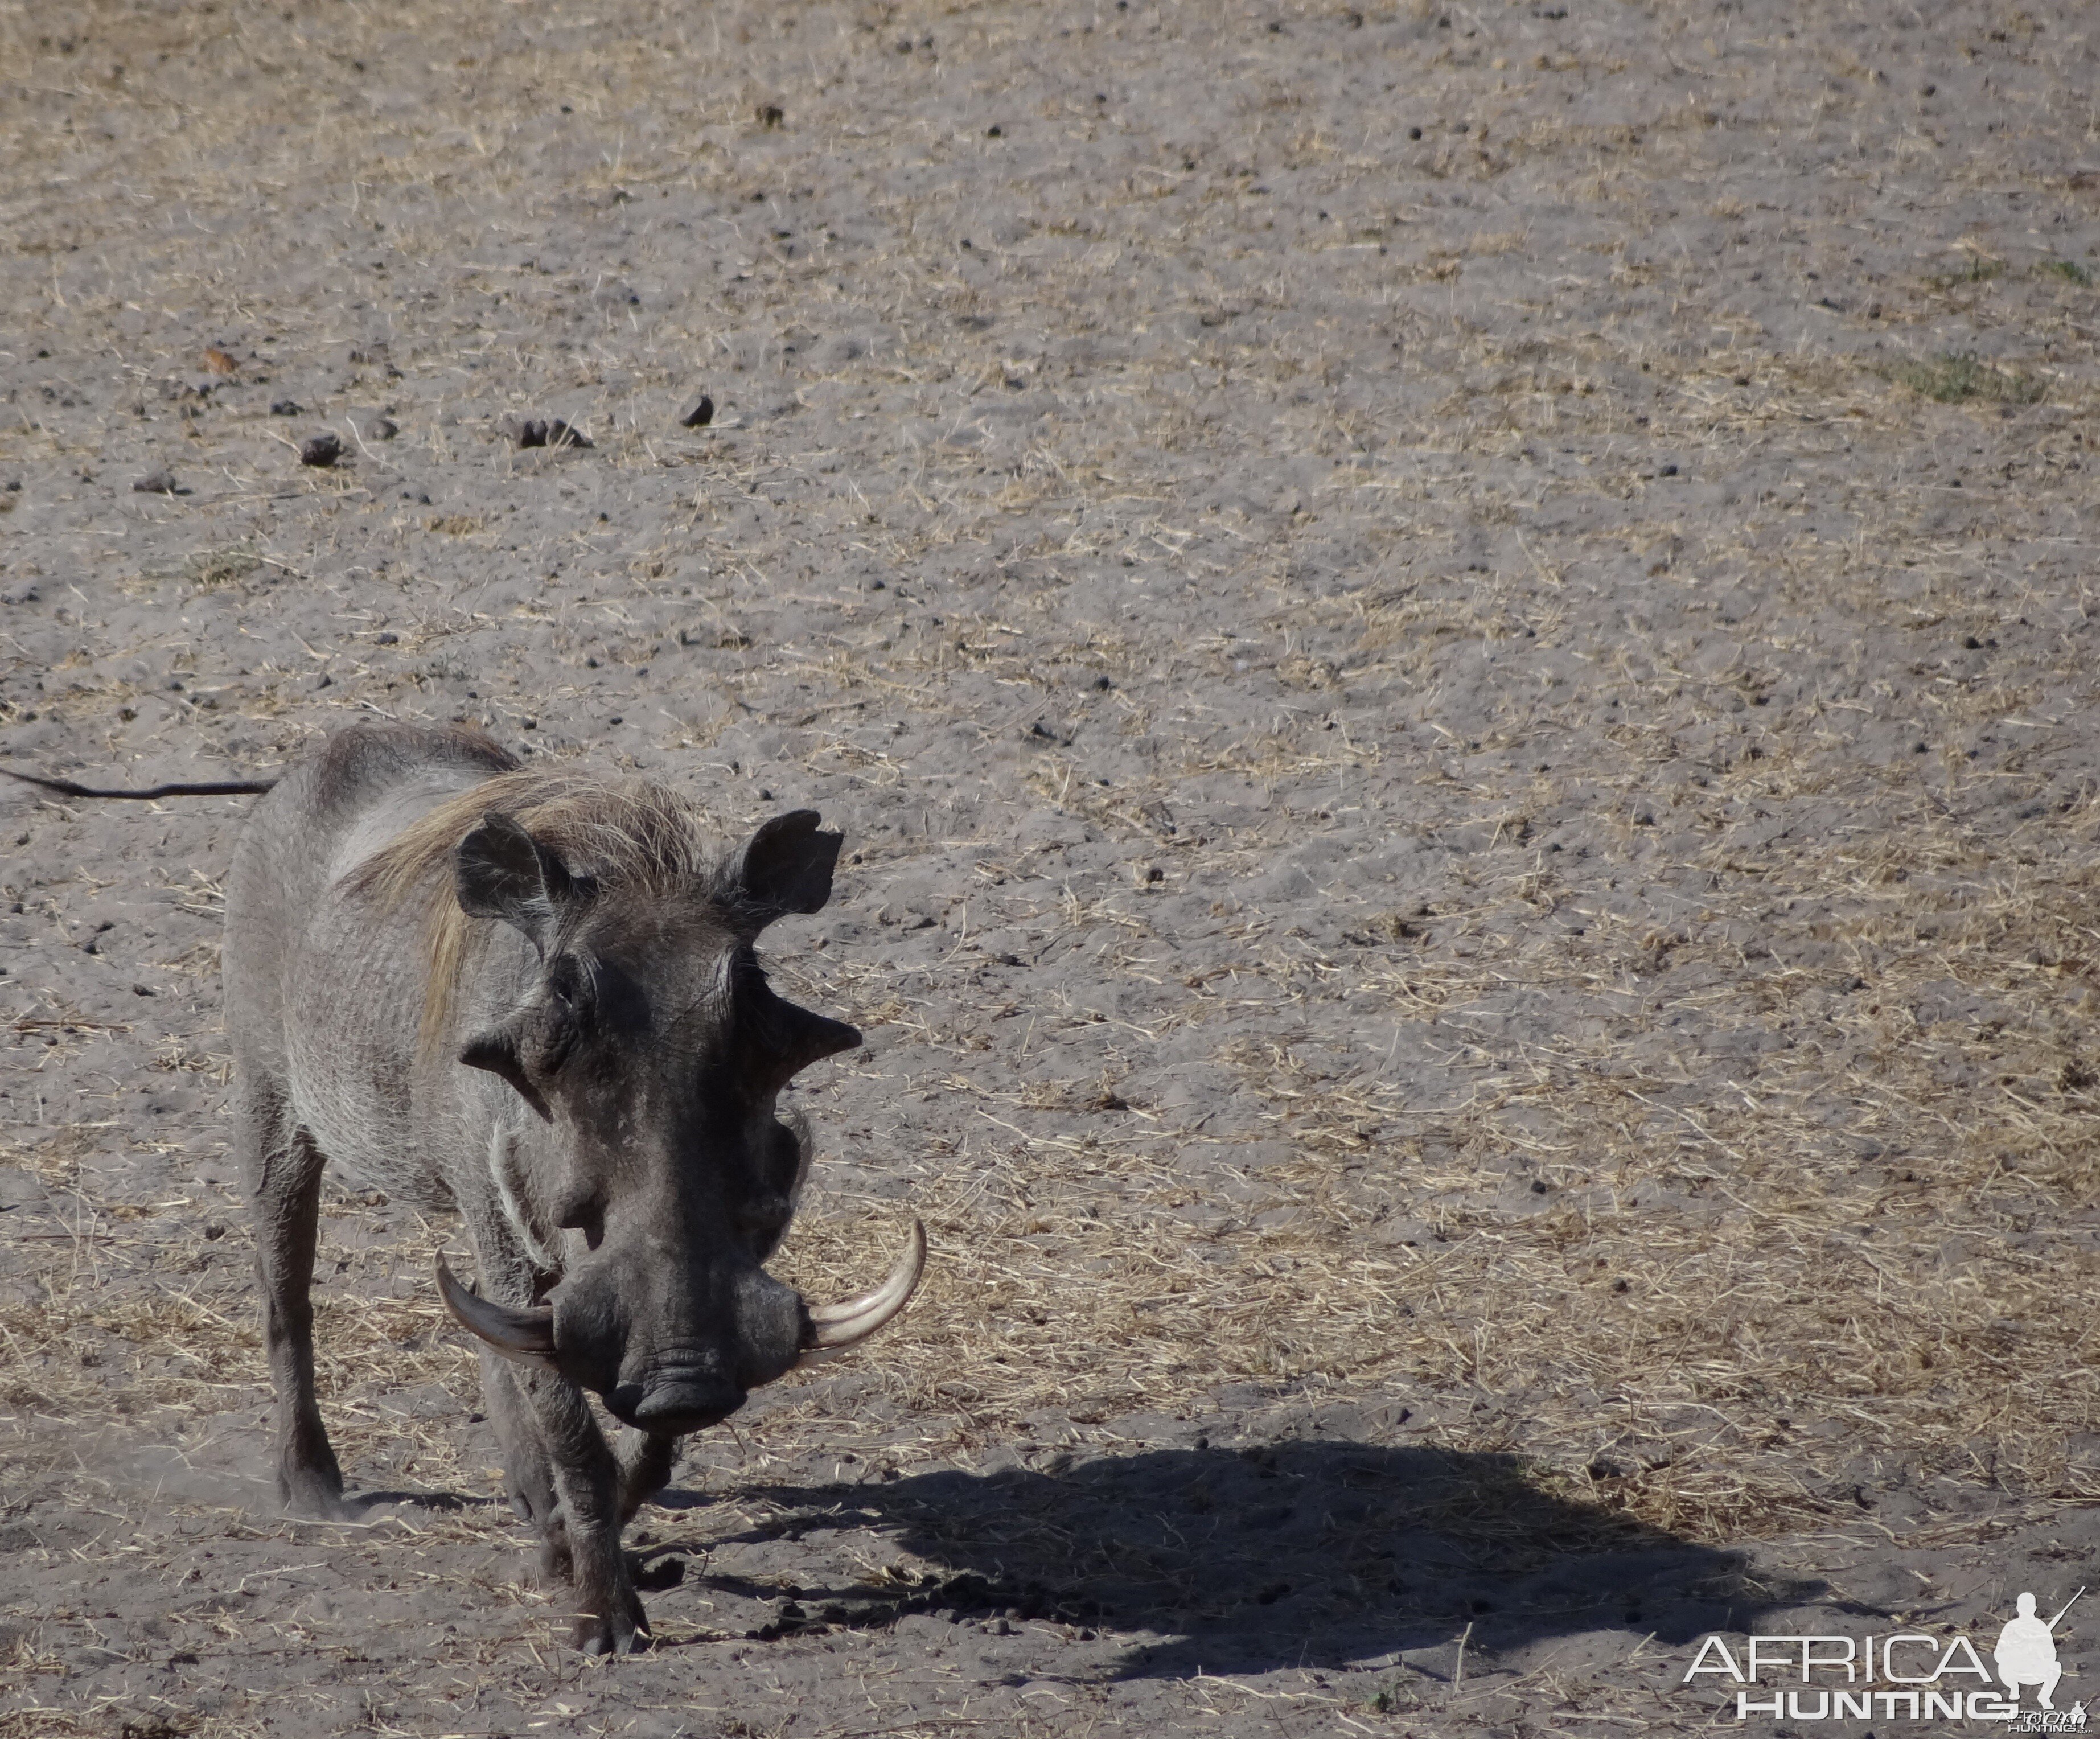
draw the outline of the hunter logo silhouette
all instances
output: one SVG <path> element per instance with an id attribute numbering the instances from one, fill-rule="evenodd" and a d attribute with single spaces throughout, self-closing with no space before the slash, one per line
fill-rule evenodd
<path id="1" fill-rule="evenodd" d="M 2017 1615 L 2003 1626 L 1992 1654 L 2001 1679 L 2015 1703 L 2021 1698 L 2023 1686 L 2036 1686 L 2040 1707 L 2054 1710 L 2053 1693 L 2063 1672 L 2057 1657 L 2054 1631 L 2085 1591 L 2083 1587 L 2046 1623 L 2036 1616 L 2036 1601 L 2032 1592 L 2021 1592 L 2017 1600 Z"/>

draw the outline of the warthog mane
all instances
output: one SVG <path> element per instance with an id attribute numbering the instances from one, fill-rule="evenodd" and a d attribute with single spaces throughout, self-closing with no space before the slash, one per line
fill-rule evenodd
<path id="1" fill-rule="evenodd" d="M 730 867 L 710 838 L 710 818 L 696 804 L 642 779 L 613 781 L 570 773 L 521 769 L 499 775 L 439 804 L 349 874 L 351 889 L 372 894 L 388 909 L 419 902 L 426 907 L 423 939 L 429 973 L 418 1039 L 426 1053 L 442 1031 L 470 938 L 489 920 L 470 918 L 458 904 L 451 866 L 457 845 L 492 813 L 510 815 L 562 858 L 571 875 L 606 889 L 629 889 L 664 897 L 685 894 L 721 898 L 733 918 Z"/>

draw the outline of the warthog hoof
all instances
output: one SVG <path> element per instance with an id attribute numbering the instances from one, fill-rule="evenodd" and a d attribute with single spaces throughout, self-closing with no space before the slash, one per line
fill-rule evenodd
<path id="1" fill-rule="evenodd" d="M 280 1468 L 277 1481 L 281 1507 L 288 1516 L 306 1519 L 330 1521 L 346 1519 L 352 1514 L 352 1507 L 345 1502 L 343 1481 L 338 1469 L 332 1464 L 324 1467 Z"/>
<path id="2" fill-rule="evenodd" d="M 614 1594 L 606 1604 L 613 1609 L 605 1613 L 586 1612 L 577 1616 L 572 1637 L 574 1646 L 589 1656 L 626 1655 L 647 1649 L 651 1635 L 644 1611 L 638 1597 L 624 1591 Z"/>

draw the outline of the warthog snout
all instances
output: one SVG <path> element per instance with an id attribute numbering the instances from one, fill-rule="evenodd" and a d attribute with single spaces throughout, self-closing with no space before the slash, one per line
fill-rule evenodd
<path id="1" fill-rule="evenodd" d="M 624 1423 L 658 1435 L 685 1435 L 719 1423 L 741 1407 L 748 1396 L 745 1390 L 714 1374 L 702 1372 L 662 1372 L 646 1387 L 624 1384 L 604 1397 L 609 1409 Z"/>
<path id="2" fill-rule="evenodd" d="M 840 1304 L 807 1306 L 800 1295 L 757 1268 L 745 1270 L 733 1287 L 735 1306 L 721 1318 L 736 1325 L 734 1345 L 721 1348 L 651 1347 L 638 1351 L 618 1289 L 594 1287 L 588 1273 L 557 1289 L 551 1304 L 526 1309 L 496 1304 L 461 1283 L 440 1255 L 436 1271 L 442 1298 L 456 1320 L 504 1358 L 559 1375 L 597 1392 L 621 1421 L 660 1435 L 681 1435 L 705 1428 L 740 1409 L 749 1392 L 796 1369 L 824 1362 L 868 1340 L 905 1309 L 923 1274 L 927 1248 L 923 1224 L 914 1220 L 905 1250 L 881 1286 Z"/>
<path id="3" fill-rule="evenodd" d="M 609 1236 L 598 1256 L 550 1292 L 558 1366 L 571 1379 L 599 1394 L 611 1412 L 625 1423 L 660 1435 L 682 1435 L 707 1428 L 742 1407 L 749 1391 L 774 1380 L 794 1368 L 801 1352 L 806 1314 L 799 1295 L 745 1256 L 673 1260 L 671 1249 L 653 1249 L 644 1241 L 624 1251 Z M 638 1258 L 638 1247 L 658 1259 Z"/>

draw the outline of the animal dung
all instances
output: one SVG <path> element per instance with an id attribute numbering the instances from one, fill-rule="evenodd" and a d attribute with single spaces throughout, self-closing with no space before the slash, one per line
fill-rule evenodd
<path id="1" fill-rule="evenodd" d="M 695 405 L 679 419 L 682 426 L 690 429 L 708 426 L 712 422 L 715 410 L 714 402 L 710 395 L 703 394 Z"/>
<path id="2" fill-rule="evenodd" d="M 330 430 L 307 438 L 301 444 L 298 450 L 299 461 L 305 466 L 315 468 L 332 467 L 343 456 L 344 446 L 340 437 Z"/>
<path id="3" fill-rule="evenodd" d="M 596 444 L 585 435 L 560 418 L 525 417 L 513 414 L 500 420 L 498 428 L 518 449 L 540 447 L 591 448 Z"/>

